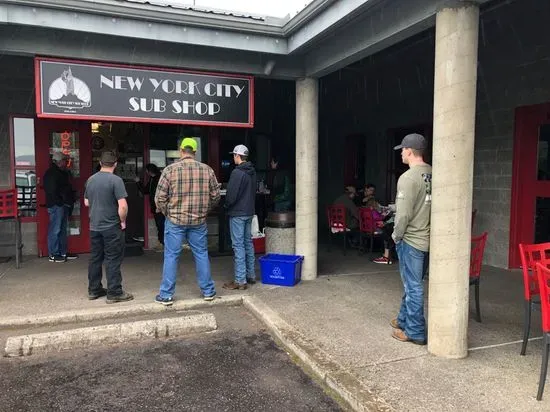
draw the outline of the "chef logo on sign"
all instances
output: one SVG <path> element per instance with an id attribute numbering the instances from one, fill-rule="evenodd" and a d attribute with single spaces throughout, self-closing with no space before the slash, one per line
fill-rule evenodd
<path id="1" fill-rule="evenodd" d="M 61 74 L 61 76 L 53 81 L 48 92 L 49 104 L 63 109 L 67 112 L 73 112 L 77 109 L 87 108 L 91 106 L 91 93 L 89 88 L 86 83 L 73 75 L 70 66 Z"/>

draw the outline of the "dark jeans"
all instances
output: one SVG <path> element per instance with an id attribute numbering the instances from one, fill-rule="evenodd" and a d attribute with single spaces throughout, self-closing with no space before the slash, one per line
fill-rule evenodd
<path id="1" fill-rule="evenodd" d="M 161 213 L 154 213 L 155 224 L 156 224 L 159 243 L 163 245 L 164 245 L 164 236 L 165 220 L 165 216 Z"/>
<path id="2" fill-rule="evenodd" d="M 99 291 L 103 288 L 102 283 L 102 264 L 105 263 L 105 268 L 107 283 L 107 296 L 115 296 L 123 293 L 122 284 L 121 286 L 122 278 L 120 267 L 124 256 L 125 238 L 125 232 L 118 226 L 102 231 L 90 231 L 91 247 L 91 254 L 89 262 L 88 272 L 89 284 L 88 289 L 89 293 L 94 293 Z"/>
<path id="3" fill-rule="evenodd" d="M 382 229 L 383 233 L 382 236 L 384 244 L 384 248 L 389 250 L 391 251 L 392 250 L 394 246 L 394 242 L 392 236 L 392 234 L 394 229 L 394 225 L 395 224 L 391 223 L 389 224 L 385 224 Z"/>

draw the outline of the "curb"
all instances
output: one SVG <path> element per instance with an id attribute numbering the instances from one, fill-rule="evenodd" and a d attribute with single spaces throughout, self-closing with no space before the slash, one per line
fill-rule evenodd
<path id="1" fill-rule="evenodd" d="M 37 353 L 90 347 L 96 345 L 129 342 L 141 340 L 174 337 L 188 334 L 212 331 L 217 329 L 217 324 L 214 315 L 210 313 L 196 313 L 174 318 L 169 318 L 114 324 L 92 327 L 11 337 L 7 339 L 5 350 L 5 356 L 11 357 L 28 356 Z"/>
<path id="2" fill-rule="evenodd" d="M 361 412 L 374 411 L 393 411 L 394 409 L 362 384 L 358 378 L 332 359 L 329 355 L 281 318 L 278 314 L 257 298 L 249 296 L 243 296 L 243 305 L 262 321 L 271 332 L 291 354 L 295 356 L 308 368 L 329 388 L 333 391 L 355 411 Z"/>
<path id="3" fill-rule="evenodd" d="M 87 309 L 78 311 L 66 312 L 62 312 L 54 314 L 41 316 L 25 316 L 0 319 L 0 328 L 11 328 L 29 326 L 46 326 L 102 320 L 124 316 L 141 315 L 199 309 L 203 309 L 215 306 L 236 306 L 242 304 L 242 295 L 230 295 L 228 296 L 220 297 L 211 302 L 207 302 L 201 299 L 183 300 L 176 300 L 172 306 L 166 307 L 154 302 L 145 304 L 135 305 L 124 303 L 119 303 L 112 305 L 104 305 L 107 307 L 96 309 Z"/>

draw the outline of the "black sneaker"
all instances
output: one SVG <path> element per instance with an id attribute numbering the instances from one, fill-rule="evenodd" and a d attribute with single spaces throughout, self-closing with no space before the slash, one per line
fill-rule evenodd
<path id="1" fill-rule="evenodd" d="M 55 257 L 53 256 L 49 256 L 48 260 L 50 261 L 48 262 L 55 262 Z"/>
<path id="2" fill-rule="evenodd" d="M 107 296 L 106 303 L 110 304 L 112 303 L 125 302 L 130 301 L 134 299 L 134 297 L 131 293 L 124 292 L 123 293 L 119 295 L 115 295 Z"/>
<path id="3" fill-rule="evenodd" d="M 61 255 L 67 260 L 74 260 L 78 259 L 78 255 L 72 254 L 67 254 L 65 255 Z"/>
<path id="4" fill-rule="evenodd" d="M 251 278 L 247 278 L 247 284 L 252 285 L 256 284 L 257 282 L 256 280 Z"/>
<path id="5" fill-rule="evenodd" d="M 215 293 L 209 296 L 203 296 L 204 301 L 209 302 L 213 301 L 216 297 L 216 293 L 214 292 Z"/>
<path id="6" fill-rule="evenodd" d="M 67 261 L 66 257 L 62 256 L 55 256 L 54 258 L 54 262 L 57 263 L 65 263 Z"/>
<path id="7" fill-rule="evenodd" d="M 165 306 L 170 306 L 174 303 L 174 299 L 172 297 L 168 298 L 163 298 L 159 295 L 158 294 L 155 298 L 155 302 L 159 303 Z"/>
<path id="8" fill-rule="evenodd" d="M 95 300 L 99 298 L 103 297 L 107 295 L 107 290 L 104 288 L 94 292 L 89 292 L 88 295 L 88 299 L 91 300 Z"/>

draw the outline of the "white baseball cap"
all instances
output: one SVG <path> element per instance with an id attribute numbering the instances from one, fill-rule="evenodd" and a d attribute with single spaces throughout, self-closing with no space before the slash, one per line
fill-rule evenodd
<path id="1" fill-rule="evenodd" d="M 242 145 L 237 145 L 232 152 L 229 153 L 238 155 L 247 156 L 249 155 L 249 151 L 247 147 L 246 146 L 241 144 Z"/>

